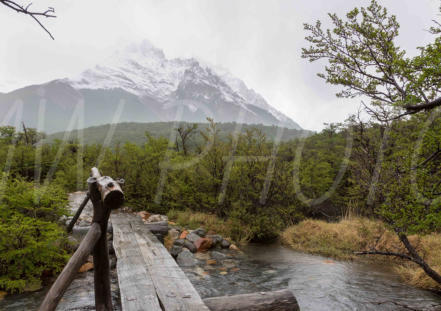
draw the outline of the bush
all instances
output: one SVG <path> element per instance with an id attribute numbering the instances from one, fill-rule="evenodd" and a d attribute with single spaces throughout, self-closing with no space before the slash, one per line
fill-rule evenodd
<path id="1" fill-rule="evenodd" d="M 4 194 L 3 199 L 0 203 L 0 288 L 13 292 L 20 292 L 32 288 L 38 288 L 41 284 L 42 275 L 55 273 L 61 270 L 69 257 L 64 247 L 67 243 L 65 231 L 57 224 L 57 220 L 66 213 L 65 207 L 67 202 L 64 192 L 61 188 L 54 186 L 39 187 L 34 189 L 34 184 L 20 179 L 16 179 L 8 182 L 4 188 L 0 189 Z"/>

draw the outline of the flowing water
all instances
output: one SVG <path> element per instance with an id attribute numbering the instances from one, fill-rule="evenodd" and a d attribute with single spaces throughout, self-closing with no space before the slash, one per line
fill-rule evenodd
<path id="1" fill-rule="evenodd" d="M 302 311 L 351 310 L 441 310 L 441 297 L 431 292 L 414 288 L 403 283 L 397 275 L 386 265 L 363 263 L 334 261 L 327 258 L 296 252 L 279 245 L 250 245 L 243 249 L 244 255 L 238 258 L 228 256 L 224 259 L 217 260 L 225 263 L 221 265 L 206 265 L 206 258 L 200 258 L 198 268 L 184 269 L 200 293 L 203 298 L 261 291 L 270 291 L 288 288 L 294 293 L 300 305 Z M 220 254 L 214 254 L 218 259 Z"/>

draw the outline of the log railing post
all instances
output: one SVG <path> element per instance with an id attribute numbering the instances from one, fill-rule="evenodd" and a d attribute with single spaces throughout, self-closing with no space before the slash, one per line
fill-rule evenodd
<path id="1" fill-rule="evenodd" d="M 91 227 L 77 250 L 71 258 L 47 294 L 38 311 L 51 311 L 55 310 L 60 300 L 67 289 L 72 282 L 80 267 L 85 261 L 92 251 L 93 252 L 94 272 L 95 306 L 96 311 L 112 311 L 112 306 L 110 284 L 110 269 L 107 239 L 107 232 L 108 222 L 111 210 L 118 208 L 123 204 L 124 196 L 119 184 L 111 178 L 107 176 L 101 176 L 97 168 L 92 168 L 91 172 L 91 176 L 88 180 L 89 191 L 74 219 L 78 218 L 90 197 L 93 207 L 94 213 Z M 71 222 L 72 227 L 76 220 Z"/>
<path id="2" fill-rule="evenodd" d="M 106 176 L 101 176 L 97 168 L 92 168 L 91 176 L 88 180 L 90 198 L 93 205 L 94 212 L 93 219 L 93 223 L 98 223 L 103 233 L 93 249 L 94 273 L 95 304 L 97 311 L 112 311 L 112 305 L 110 283 L 110 269 L 107 239 L 107 230 L 110 213 L 112 209 L 120 207 L 123 202 L 123 194 L 118 183 L 111 178 Z"/>

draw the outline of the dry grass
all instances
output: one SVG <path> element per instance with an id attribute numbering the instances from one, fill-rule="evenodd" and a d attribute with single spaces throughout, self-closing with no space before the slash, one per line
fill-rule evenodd
<path id="1" fill-rule="evenodd" d="M 250 238 L 251 234 L 251 230 L 245 225 L 233 220 L 224 220 L 219 218 L 214 215 L 186 210 L 184 211 L 170 210 L 167 215 L 170 221 L 177 223 L 178 225 L 187 229 L 196 229 L 201 227 L 211 234 L 219 234 L 225 238 L 235 242 L 235 243 L 242 244 L 246 243 Z"/>
<path id="2" fill-rule="evenodd" d="M 324 221 L 308 219 L 294 226 L 287 228 L 281 235 L 282 242 L 294 249 L 299 251 L 327 256 L 339 259 L 359 259 L 359 256 L 354 255 L 354 252 L 359 251 L 369 250 L 374 248 L 380 251 L 386 251 L 407 253 L 395 234 L 386 228 L 382 221 L 353 217 L 344 219 L 337 223 L 329 223 Z M 428 277 L 421 268 L 411 262 L 390 257 L 378 256 L 370 256 L 369 258 L 373 260 L 384 261 L 393 261 L 395 269 L 403 278 L 407 282 L 412 285 L 424 288 L 432 288 L 441 289 L 441 286 Z M 410 236 L 409 239 L 422 257 L 437 271 L 441 273 L 441 234 L 433 234 L 424 236 Z"/>

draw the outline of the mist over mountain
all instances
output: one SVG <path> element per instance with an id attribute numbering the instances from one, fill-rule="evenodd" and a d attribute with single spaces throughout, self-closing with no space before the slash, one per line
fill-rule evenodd
<path id="1" fill-rule="evenodd" d="M 270 105 L 260 94 L 249 88 L 244 82 L 227 71 L 203 63 L 193 58 L 187 59 L 177 58 L 168 60 L 162 51 L 146 41 L 139 44 L 130 45 L 116 52 L 109 58 L 94 67 L 83 72 L 80 76 L 58 79 L 38 85 L 32 85 L 4 94 L 0 93 L 0 114 L 6 117 L 3 123 L 15 125 L 22 121 L 29 127 L 37 127 L 41 130 L 50 133 L 111 123 L 128 122 L 166 122 L 170 121 L 205 122 L 207 117 L 213 118 L 216 122 L 233 122 L 251 124 L 273 125 L 293 129 L 301 129 L 297 123 Z"/>

